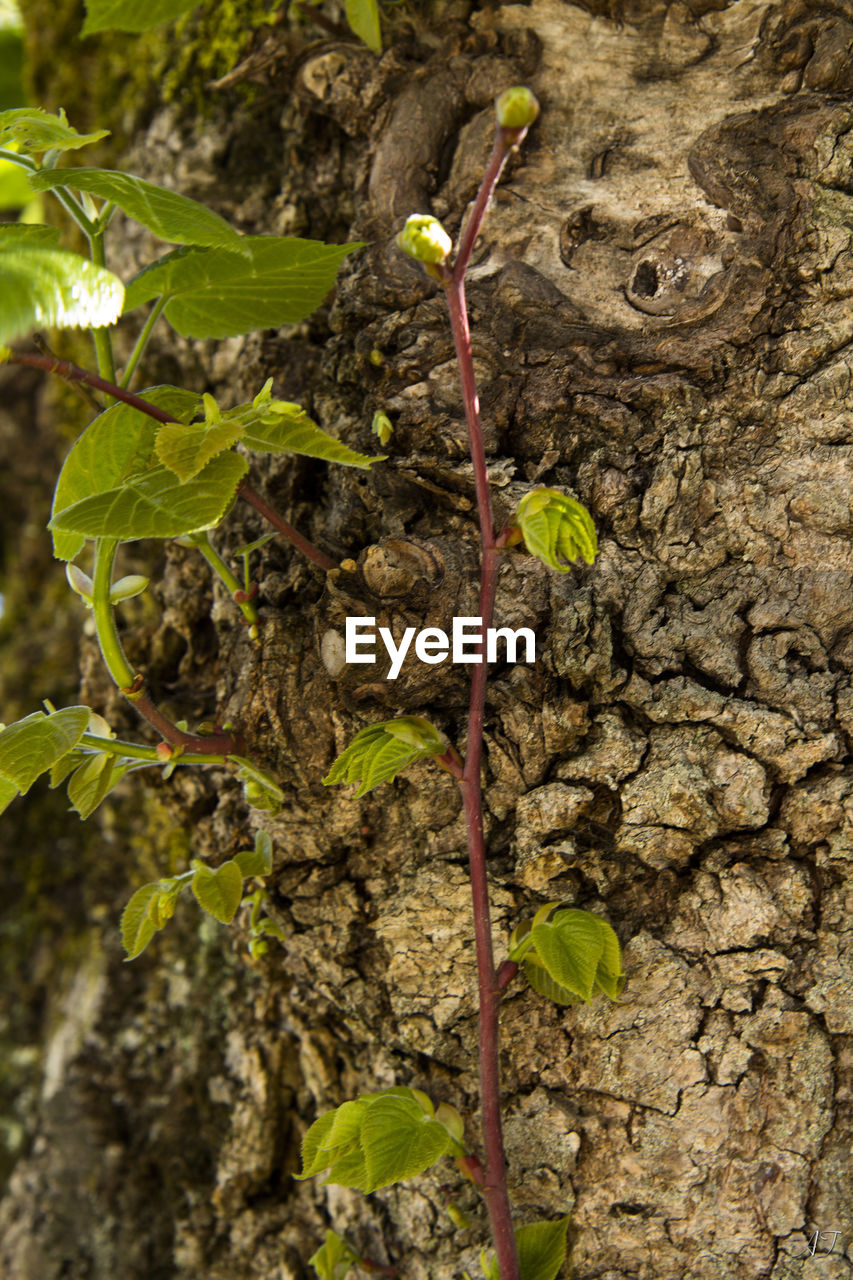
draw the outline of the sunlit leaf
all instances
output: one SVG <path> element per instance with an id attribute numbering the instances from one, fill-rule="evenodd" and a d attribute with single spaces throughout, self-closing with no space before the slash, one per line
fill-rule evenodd
<path id="1" fill-rule="evenodd" d="M 559 572 L 569 572 L 572 562 L 581 559 L 592 565 L 598 549 L 595 527 L 587 510 L 580 503 L 556 490 L 543 488 L 529 493 L 522 500 L 512 524 L 520 533 L 529 552 Z"/>
<path id="2" fill-rule="evenodd" d="M 451 1146 L 451 1138 L 445 1127 L 427 1117 L 416 1101 L 392 1096 L 373 1098 L 362 1122 L 360 1136 L 369 1182 L 368 1190 L 372 1191 L 420 1174 L 442 1157 Z"/>
<path id="3" fill-rule="evenodd" d="M 17 249 L 21 247 L 38 244 L 44 247 L 56 246 L 59 242 L 59 233 L 57 229 L 46 225 L 21 223 L 0 223 L 0 250 L 7 249 Z"/>
<path id="4" fill-rule="evenodd" d="M 324 785 L 343 783 L 359 783 L 356 799 L 395 776 L 416 761 L 431 755 L 444 754 L 447 750 L 447 741 L 430 722 L 419 717 L 401 717 L 394 720 L 373 725 L 359 732 L 350 744 L 334 762 L 328 774 L 323 780 Z"/>
<path id="5" fill-rule="evenodd" d="M 262 878 L 270 874 L 272 867 L 272 842 L 268 833 L 260 830 L 256 835 L 254 849 L 239 851 L 234 858 L 244 878 L 255 877 Z"/>
<path id="6" fill-rule="evenodd" d="M 513 932 L 510 947 L 510 959 L 522 964 L 529 981 L 535 990 L 559 1003 L 572 1003 L 578 999 L 590 1002 L 596 993 L 601 992 L 616 1000 L 624 985 L 620 943 L 612 927 L 595 913 L 561 906 L 557 903 L 548 903 L 538 911 L 531 925 L 527 922 Z"/>
<path id="7" fill-rule="evenodd" d="M 168 298 L 163 314 L 184 337 L 221 338 L 243 334 L 257 328 L 275 328 L 302 320 L 314 312 L 332 288 L 340 263 L 360 244 L 335 245 L 295 238 L 255 236 L 241 238 L 241 254 L 201 248 L 180 248 L 144 269 L 128 285 L 125 300 L 125 312 L 161 295 Z"/>
<path id="8" fill-rule="evenodd" d="M 19 793 L 19 788 L 10 780 L 0 776 L 0 813 L 2 813 L 15 798 Z"/>
<path id="9" fill-rule="evenodd" d="M 182 244 L 229 247 L 236 251 L 240 251 L 241 237 L 224 219 L 207 207 L 187 197 L 123 172 L 93 168 L 55 168 L 41 170 L 28 176 L 30 185 L 35 192 L 65 187 L 99 197 L 112 203 L 165 241 Z"/>
<path id="10" fill-rule="evenodd" d="M 234 501 L 238 484 L 249 468 L 245 458 L 230 451 L 213 458 L 198 475 L 183 484 L 172 471 L 160 465 L 128 478 L 120 485 L 77 502 L 55 513 L 48 528 L 90 537 L 109 537 L 121 540 L 178 537 L 213 527 L 220 521 Z"/>
<path id="11" fill-rule="evenodd" d="M 77 149 L 109 136 L 109 130 L 100 130 L 87 134 L 80 134 L 68 124 L 64 110 L 60 109 L 56 116 L 40 108 L 22 107 L 0 112 L 0 147 L 16 142 L 22 151 L 37 154 L 54 149 L 64 150 Z"/>
<path id="12" fill-rule="evenodd" d="M 100 327 L 114 323 L 121 313 L 124 293 L 123 283 L 109 271 L 72 252 L 27 240 L 22 243 L 6 239 L 0 241 L 0 296 L 4 300 L 0 315 L 0 342 L 4 343 L 23 336 L 35 327 Z"/>

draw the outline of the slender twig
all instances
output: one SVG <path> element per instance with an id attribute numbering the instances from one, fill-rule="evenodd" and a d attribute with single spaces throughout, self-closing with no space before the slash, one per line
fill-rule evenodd
<path id="1" fill-rule="evenodd" d="M 336 562 L 327 556 L 301 535 L 290 525 L 271 507 L 261 497 L 246 479 L 240 482 L 237 490 L 238 494 L 253 507 L 286 538 L 290 541 L 310 560 L 324 570 L 337 568 Z"/>
<path id="2" fill-rule="evenodd" d="M 492 945 L 486 852 L 483 828 L 481 769 L 488 669 L 483 642 L 473 671 L 470 695 L 466 752 L 460 785 L 465 809 L 478 973 L 480 1090 L 485 1160 L 481 1189 L 488 1209 L 501 1280 L 519 1280 L 520 1272 L 508 1190 L 500 1106 L 499 1009 L 504 969 L 496 971 Z M 500 558 L 499 541 L 496 537 L 471 346 L 464 285 L 464 277 L 477 234 L 511 146 L 518 140 L 519 130 L 508 131 L 499 127 L 492 155 L 461 241 L 455 266 L 436 273 L 445 288 L 460 375 L 477 499 L 481 545 L 481 569 L 479 609 L 482 636 L 492 626 Z"/>
<path id="3" fill-rule="evenodd" d="M 259 620 L 259 616 L 243 586 L 212 545 L 207 530 L 197 535 L 191 535 L 189 539 L 201 554 L 226 587 L 249 625 L 254 626 Z"/>

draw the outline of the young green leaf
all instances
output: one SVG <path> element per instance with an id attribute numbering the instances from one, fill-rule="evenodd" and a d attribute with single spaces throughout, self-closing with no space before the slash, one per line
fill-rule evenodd
<path id="1" fill-rule="evenodd" d="M 256 877 L 263 878 L 270 874 L 272 867 L 272 842 L 268 833 L 260 830 L 256 835 L 254 848 L 250 850 L 244 850 L 237 853 L 234 860 L 240 868 L 241 873 L 244 878 Z"/>
<path id="2" fill-rule="evenodd" d="M 26 793 L 37 778 L 76 746 L 86 729 L 89 721 L 89 707 L 76 706 L 47 714 L 38 711 L 4 728 L 0 734 L 0 777 L 22 794 Z"/>
<path id="3" fill-rule="evenodd" d="M 64 110 L 60 109 L 57 115 L 53 115 L 40 108 L 23 107 L 0 112 L 0 146 L 6 146 L 10 143 L 17 143 L 22 152 L 36 154 L 55 149 L 61 151 L 81 148 L 110 135 L 108 130 L 100 130 L 87 134 L 80 134 L 68 124 Z"/>
<path id="4" fill-rule="evenodd" d="M 245 446 L 257 452 L 290 453 L 321 459 L 341 465 L 367 469 L 376 462 L 385 461 L 384 457 L 372 457 L 355 452 L 317 426 L 299 405 L 271 399 L 270 389 L 272 382 L 270 378 L 251 405 L 241 407 L 244 421 L 242 440 Z"/>
<path id="5" fill-rule="evenodd" d="M 382 45 L 378 4 L 377 0 L 346 0 L 346 18 L 351 29 L 374 53 L 381 53 Z"/>
<path id="6" fill-rule="evenodd" d="M 160 897 L 161 890 L 160 881 L 144 885 L 133 894 L 123 911 L 120 923 L 123 945 L 127 954 L 126 961 L 134 959 L 143 952 L 159 927 L 151 918 L 149 912 L 150 904 Z"/>
<path id="7" fill-rule="evenodd" d="M 522 1227 L 515 1232 L 521 1280 L 556 1280 L 563 1266 L 566 1255 L 566 1237 L 569 1218 L 565 1216 L 555 1222 L 537 1222 Z"/>
<path id="8" fill-rule="evenodd" d="M 123 172 L 93 168 L 52 168 L 29 174 L 30 187 L 37 192 L 62 187 L 84 192 L 111 202 L 161 239 L 172 243 L 229 248 L 239 253 L 241 248 L 241 237 L 223 218 L 205 206 L 187 197 Z"/>
<path id="9" fill-rule="evenodd" d="M 512 525 L 519 531 L 528 551 L 561 574 L 570 570 L 572 561 L 582 558 L 591 565 L 598 550 L 595 528 L 587 510 L 578 502 L 555 490 L 544 488 L 529 493 L 522 499 Z"/>
<path id="10" fill-rule="evenodd" d="M 185 483 L 194 477 L 207 465 L 211 459 L 229 449 L 241 439 L 242 427 L 239 421 L 220 415 L 216 421 L 207 420 L 203 423 L 165 423 L 156 434 L 156 450 L 159 460 Z M 205 395 L 205 402 L 211 401 L 212 397 Z"/>
<path id="11" fill-rule="evenodd" d="M 27 240 L 0 239 L 0 296 L 4 299 L 0 314 L 0 344 L 25 335 L 33 327 L 79 327 L 98 328 L 112 323 L 121 315 L 124 292 L 123 283 L 109 271 L 71 252 Z"/>
<path id="12" fill-rule="evenodd" d="M 196 477 L 184 484 L 167 467 L 157 466 L 142 474 L 131 476 L 120 485 L 79 501 L 57 512 L 48 525 L 49 529 L 91 537 L 109 537 L 121 540 L 176 537 L 216 526 L 234 502 L 238 484 L 249 468 L 243 456 L 230 452 L 215 456 Z"/>
<path id="13" fill-rule="evenodd" d="M 428 756 L 444 754 L 447 749 L 447 741 L 430 722 L 419 717 L 401 717 L 394 720 L 373 725 L 359 732 L 350 744 L 334 762 L 327 776 L 322 780 L 325 786 L 340 783 L 360 783 L 354 798 L 359 798 L 382 783 L 389 780 L 418 760 Z"/>
<path id="14" fill-rule="evenodd" d="M 213 870 L 199 863 L 191 883 L 192 892 L 203 909 L 212 915 L 219 921 L 226 924 L 232 921 L 241 902 L 243 878 L 239 867 L 233 859 Z"/>
<path id="15" fill-rule="evenodd" d="M 124 481 L 156 464 L 155 443 L 157 436 L 157 423 L 141 411 L 119 402 L 98 416 L 80 436 L 67 456 L 57 483 L 53 503 L 54 515 L 90 497 L 121 487 Z M 159 386 L 144 391 L 144 398 L 173 417 L 186 421 L 196 412 L 201 397 L 183 389 L 167 386 Z M 61 560 L 72 559 L 78 554 L 86 539 L 83 535 L 53 531 L 54 555 Z"/>
<path id="16" fill-rule="evenodd" d="M 244 793 L 247 801 L 253 808 L 274 814 L 279 812 L 284 802 L 284 793 L 269 773 L 261 769 L 248 758 L 230 754 L 228 760 L 238 765 L 237 779 L 244 784 Z"/>
<path id="17" fill-rule="evenodd" d="M 33 201 L 33 195 L 27 179 L 27 173 L 21 165 L 10 160 L 0 159 L 0 212 L 23 210 Z M 31 224 L 6 224 L 16 226 L 26 226 Z M 0 32 L 0 40 L 2 40 L 2 32 Z M 58 232 L 55 239 L 58 241 Z"/>
<path id="18" fill-rule="evenodd" d="M 73 808 L 79 815 L 81 819 L 86 819 L 96 809 L 119 782 L 127 771 L 127 766 L 120 765 L 115 755 L 107 752 L 87 757 L 75 770 L 68 784 L 68 796 Z"/>
<path id="19" fill-rule="evenodd" d="M 360 1256 L 352 1250 L 345 1240 L 330 1229 L 326 1232 L 325 1243 L 308 1260 L 315 1270 L 319 1280 L 344 1280 L 353 1266 L 360 1262 Z"/>
<path id="20" fill-rule="evenodd" d="M 314 312 L 334 285 L 337 270 L 346 256 L 361 245 L 356 243 L 340 246 L 296 238 L 249 236 L 241 238 L 241 254 L 202 248 L 180 248 L 144 269 L 129 283 L 125 298 L 125 313 L 156 297 L 167 297 L 164 315 L 183 337 L 222 338 L 246 333 L 257 328 L 275 328 L 302 320 Z"/>
<path id="21" fill-rule="evenodd" d="M 538 911 L 532 925 L 520 926 L 511 936 L 510 959 L 522 964 L 533 988 L 560 1003 L 570 1003 L 579 998 L 589 1003 L 595 993 L 602 992 L 616 1000 L 624 984 L 619 941 L 611 926 L 599 916 L 591 912 L 561 907 L 556 903 L 549 903 Z"/>
<path id="22" fill-rule="evenodd" d="M 106 30 L 115 30 L 138 33 L 179 17 L 198 5 L 199 0 L 86 0 L 86 18 L 81 34 L 85 36 Z"/>
<path id="23" fill-rule="evenodd" d="M 442 1157 L 451 1146 L 451 1138 L 444 1126 L 428 1118 L 416 1101 L 392 1096 L 380 1096 L 372 1099 L 362 1122 L 360 1136 L 368 1178 L 368 1192 L 420 1174 Z"/>

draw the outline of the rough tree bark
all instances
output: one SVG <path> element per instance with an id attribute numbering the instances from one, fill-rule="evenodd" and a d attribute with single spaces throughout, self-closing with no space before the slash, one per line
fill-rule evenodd
<path id="1" fill-rule="evenodd" d="M 12 933 L 24 977 L 6 980 L 7 1023 L 31 1046 L 4 1052 L 30 1090 L 18 1114 L 30 1128 L 0 1207 L 0 1272 L 10 1280 L 301 1277 L 328 1224 L 411 1280 L 477 1274 L 484 1215 L 447 1169 L 370 1197 L 293 1182 L 300 1136 L 315 1115 L 366 1088 L 408 1082 L 469 1112 L 476 1106 L 475 981 L 460 802 L 453 780 L 425 766 L 359 802 L 319 785 L 333 756 L 360 726 L 395 713 L 427 714 L 453 738 L 464 728 L 465 670 L 407 665 L 397 682 L 338 658 L 345 616 L 372 614 L 384 625 L 442 626 L 476 610 L 476 527 L 462 413 L 443 298 L 392 246 L 407 213 L 433 211 L 456 231 L 487 154 L 494 94 L 522 81 L 539 95 L 543 114 L 497 194 L 468 290 L 497 513 L 504 515 L 538 482 L 573 491 L 594 513 L 602 549 L 595 567 L 559 578 L 517 551 L 507 555 L 498 593 L 498 622 L 537 630 L 537 664 L 496 670 L 488 705 L 486 799 L 498 955 L 522 910 L 551 898 L 601 910 L 624 939 L 628 982 L 622 1002 L 561 1011 L 514 982 L 502 1018 L 510 1183 L 521 1221 L 571 1212 L 571 1274 L 579 1280 L 787 1280 L 814 1265 L 825 1280 L 851 1276 L 853 1237 L 849 1192 L 853 881 L 851 448 L 853 8 L 846 0 L 532 0 L 527 4 L 438 3 L 389 11 L 390 46 L 379 60 L 354 41 L 281 25 L 252 35 L 244 62 L 207 92 L 205 112 L 181 110 L 200 87 L 136 117 L 123 164 L 211 202 L 246 231 L 362 239 L 328 312 L 296 330 L 216 344 L 163 340 L 146 375 L 244 400 L 268 378 L 353 446 L 370 449 L 369 418 L 381 406 L 396 423 L 388 462 L 367 476 L 291 462 L 252 467 L 265 492 L 343 566 L 325 579 L 276 542 L 262 553 L 262 642 L 256 647 L 189 550 L 166 548 L 157 615 L 139 614 L 126 642 L 178 713 L 231 716 L 288 793 L 284 814 L 264 824 L 275 839 L 274 908 L 288 941 L 254 966 L 245 955 L 245 929 L 209 930 L 186 907 L 137 963 L 121 965 L 116 918 L 133 888 L 191 850 L 216 862 L 247 843 L 249 817 L 236 786 L 215 770 L 127 791 L 85 847 L 86 890 L 70 879 L 73 925 L 51 904 L 30 901 L 33 924 Z M 90 650 L 84 652 L 85 693 L 130 727 Z M 261 532 L 248 508 L 233 512 L 220 539 L 226 550 Z M 117 81 L 145 48 L 127 37 L 111 44 Z M 475 1222 L 461 1233 L 444 1213 L 444 1181 Z M 128 269 L 152 247 L 130 227 L 119 265 Z M 85 125 L 87 82 L 71 90 L 61 103 Z M 825 1234 L 813 1259 L 798 1260 L 816 1228 Z M 99 89 L 98 122 L 110 125 L 108 93 Z M 190 24 L 173 50 L 205 38 Z"/>

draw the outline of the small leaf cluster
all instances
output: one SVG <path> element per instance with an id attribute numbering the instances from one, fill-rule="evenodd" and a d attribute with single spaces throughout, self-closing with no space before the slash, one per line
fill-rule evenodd
<path id="1" fill-rule="evenodd" d="M 572 1004 L 580 1000 L 590 1003 L 596 994 L 602 993 L 616 1001 L 625 982 L 618 936 L 610 925 L 593 912 L 565 907 L 556 902 L 549 902 L 542 907 L 533 918 L 520 924 L 511 934 L 509 959 L 521 965 L 532 987 L 540 994 L 560 1004 Z"/>
<path id="2" fill-rule="evenodd" d="M 270 874 L 272 867 L 272 842 L 267 832 L 258 832 L 253 849 L 243 851 L 213 870 L 197 859 L 192 860 L 190 871 L 178 876 L 163 878 L 143 885 L 132 895 L 121 916 L 121 932 L 127 960 L 133 960 L 144 951 L 153 937 L 172 917 L 178 897 L 183 889 L 189 888 L 201 907 L 218 921 L 227 924 L 233 920 L 243 898 L 244 881 L 251 878 L 261 879 Z M 265 947 L 252 949 L 252 944 L 268 936 L 283 939 L 281 927 L 269 917 L 259 917 L 258 907 L 264 901 L 263 890 L 255 890 L 253 903 L 252 940 L 249 945 L 253 955 L 262 954 Z"/>
<path id="3" fill-rule="evenodd" d="M 436 1107 L 422 1091 L 405 1087 L 396 1087 L 363 1095 L 319 1117 L 310 1127 L 303 1140 L 301 1180 L 326 1172 L 325 1182 L 345 1186 L 368 1193 L 422 1173 L 446 1154 L 464 1154 L 462 1116 L 446 1102 Z"/>
<path id="4" fill-rule="evenodd" d="M 528 493 L 522 500 L 510 528 L 522 539 L 528 551 L 550 567 L 562 573 L 568 572 L 573 561 L 582 559 L 588 564 L 592 564 L 598 551 L 597 538 L 594 525 L 588 511 L 582 504 L 556 490 L 544 488 Z"/>
<path id="5" fill-rule="evenodd" d="M 340 783 L 359 783 L 355 798 L 359 798 L 382 783 L 391 780 L 415 762 L 428 756 L 443 755 L 448 749 L 448 743 L 442 734 L 426 719 L 419 717 L 401 717 L 372 725 L 360 731 L 333 764 L 323 783 L 329 785 Z"/>
<path id="6" fill-rule="evenodd" d="M 270 378 L 252 401 L 223 412 L 211 395 L 199 396 L 176 387 L 164 386 L 148 389 L 144 399 L 176 420 L 161 425 L 140 410 L 119 401 L 97 416 L 81 435 L 66 458 L 56 486 L 50 528 L 53 533 L 55 556 L 73 560 L 87 539 L 106 536 L 121 540 L 186 536 L 215 526 L 232 506 L 238 486 L 249 468 L 246 458 L 234 450 L 238 443 L 259 452 L 308 456 L 366 470 L 378 459 L 357 453 L 318 427 L 298 405 L 272 398 Z M 199 410 L 204 420 L 194 421 Z"/>

